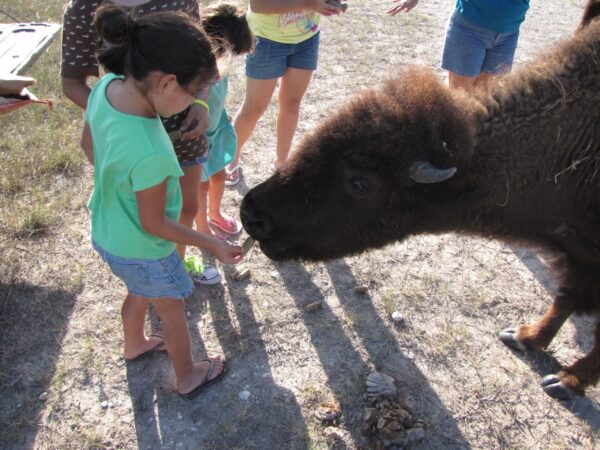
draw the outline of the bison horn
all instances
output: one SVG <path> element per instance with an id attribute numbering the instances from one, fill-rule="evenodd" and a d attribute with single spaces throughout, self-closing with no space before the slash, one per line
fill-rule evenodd
<path id="1" fill-rule="evenodd" d="M 410 166 L 410 170 L 409 174 L 410 178 L 418 183 L 422 183 L 429 184 L 441 182 L 449 179 L 456 173 L 457 169 L 455 166 L 447 169 L 440 169 L 436 167 L 428 161 L 416 161 Z"/>

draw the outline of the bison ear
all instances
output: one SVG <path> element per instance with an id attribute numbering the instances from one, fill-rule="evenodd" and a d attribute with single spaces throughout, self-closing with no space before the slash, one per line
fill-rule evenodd
<path id="1" fill-rule="evenodd" d="M 429 184 L 437 183 L 445 181 L 451 178 L 457 171 L 456 167 L 453 167 L 445 169 L 440 169 L 436 167 L 428 161 L 416 161 L 411 164 L 409 171 L 409 175 L 411 179 L 418 183 Z"/>

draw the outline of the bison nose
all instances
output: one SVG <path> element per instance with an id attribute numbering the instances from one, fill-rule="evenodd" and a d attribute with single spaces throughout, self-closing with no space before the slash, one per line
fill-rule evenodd
<path id="1" fill-rule="evenodd" d="M 273 221 L 265 214 L 260 212 L 249 195 L 245 196 L 242 202 L 240 213 L 240 217 L 244 228 L 248 233 L 249 235 L 258 240 L 267 240 L 272 234 L 274 227 Z"/>

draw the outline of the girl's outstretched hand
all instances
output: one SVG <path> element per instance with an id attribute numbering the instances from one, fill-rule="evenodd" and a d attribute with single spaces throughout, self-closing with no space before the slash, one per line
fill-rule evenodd
<path id="1" fill-rule="evenodd" d="M 418 3 L 419 0 L 392 0 L 396 4 L 388 10 L 387 14 L 394 16 L 399 13 L 403 11 L 408 12 L 412 10 Z"/>
<path id="2" fill-rule="evenodd" d="M 238 245 L 233 245 L 226 241 L 218 239 L 216 239 L 217 241 L 212 251 L 215 257 L 221 262 L 225 264 L 235 264 L 241 261 L 242 257 L 242 247 Z"/>
<path id="3" fill-rule="evenodd" d="M 209 124 L 208 121 L 208 115 L 207 110 L 202 106 L 194 103 L 189 110 L 187 115 L 181 125 L 182 137 L 183 140 L 190 140 L 199 138 L 205 131 Z"/>
<path id="4" fill-rule="evenodd" d="M 326 0 L 308 0 L 308 4 L 309 8 L 318 13 L 324 16 L 329 16 L 341 14 L 343 10 L 333 4 L 331 4 Z"/>

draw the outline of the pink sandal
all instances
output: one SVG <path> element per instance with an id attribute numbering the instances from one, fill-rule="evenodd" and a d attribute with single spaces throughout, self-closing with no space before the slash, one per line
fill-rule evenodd
<path id="1" fill-rule="evenodd" d="M 227 219 L 220 221 L 212 219 L 208 220 L 209 225 L 218 229 L 227 234 L 232 235 L 236 235 L 240 233 L 242 228 L 240 223 L 234 219 Z"/>

